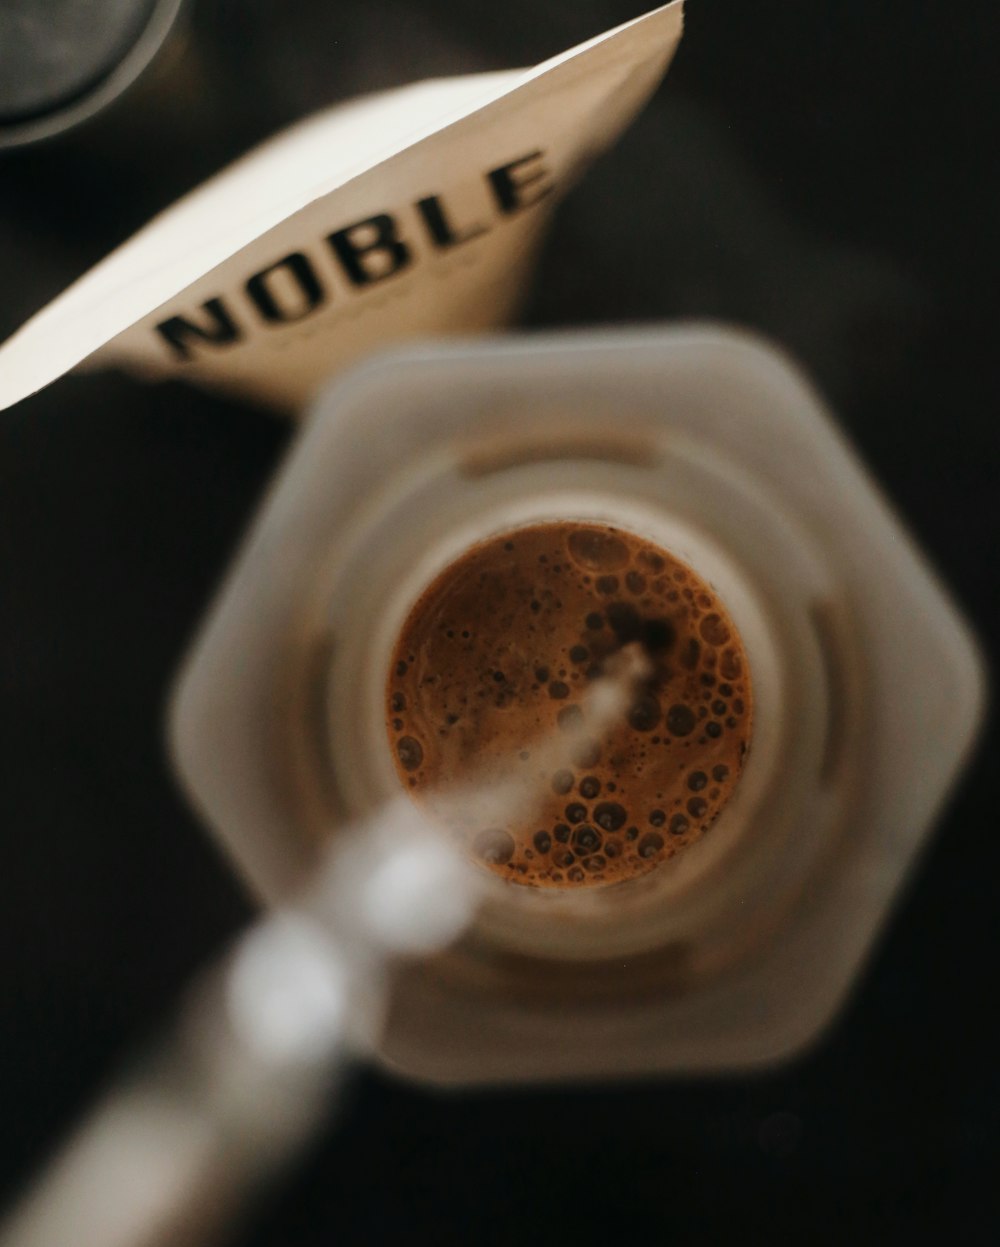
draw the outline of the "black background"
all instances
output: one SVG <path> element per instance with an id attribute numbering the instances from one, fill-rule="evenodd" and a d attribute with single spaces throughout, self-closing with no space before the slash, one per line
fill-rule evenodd
<path id="1" fill-rule="evenodd" d="M 994 348 L 998 203 L 990 86 L 996 47 L 992 4 L 887 0 L 690 0 L 685 39 L 669 77 L 641 119 L 561 208 L 527 318 L 532 325 L 646 321 L 705 314 L 753 325 L 793 349 L 813 375 L 987 643 L 996 635 L 997 386 Z M 0 634 L 3 854 L 0 875 L 0 1176 L 8 1199 L 198 966 L 249 915 L 248 905 L 170 779 L 162 745 L 163 702 L 177 663 L 291 433 L 268 415 L 173 384 L 150 388 L 110 374 L 66 379 L 0 417 Z M 1000 865 L 991 763 L 995 736 L 956 793 L 841 1019 L 811 1054 L 771 1074 L 717 1080 L 442 1095 L 366 1071 L 304 1164 L 239 1241 L 259 1247 L 345 1242 L 512 1243 L 631 1241 L 894 1243 L 938 1233 L 954 1243 L 994 1242 L 1000 1229 L 993 1202 L 997 1153 L 996 891 Z M 72 137 L 0 158 L 0 337 L 161 208 L 259 138 L 325 103 L 418 77 L 534 63 L 637 13 L 626 0 L 340 0 L 202 0 L 191 7 L 189 32 L 120 107 Z"/>

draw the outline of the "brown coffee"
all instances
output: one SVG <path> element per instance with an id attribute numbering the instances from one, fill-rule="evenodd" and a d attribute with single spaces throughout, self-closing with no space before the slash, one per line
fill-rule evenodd
<path id="1" fill-rule="evenodd" d="M 703 835 L 731 796 L 751 740 L 752 692 L 746 655 L 734 624 L 716 594 L 691 568 L 644 538 L 606 525 L 554 521 L 510 531 L 474 546 L 436 578 L 411 610 L 395 646 L 387 682 L 387 727 L 398 774 L 413 796 L 437 812 L 482 863 L 512 882 L 543 887 L 604 885 L 644 874 Z M 541 742 L 581 722 L 584 692 L 615 652 L 637 641 L 648 657 L 652 674 L 634 694 L 625 720 L 598 739 L 578 741 L 560 766 L 540 765 Z M 513 761 L 533 799 L 510 818 L 478 827 L 437 797 L 474 776 L 478 783 L 508 775 Z"/>

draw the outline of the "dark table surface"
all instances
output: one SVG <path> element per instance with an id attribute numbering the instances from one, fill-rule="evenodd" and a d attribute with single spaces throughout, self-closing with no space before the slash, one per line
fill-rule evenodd
<path id="1" fill-rule="evenodd" d="M 992 4 L 912 0 L 690 0 L 685 40 L 669 77 L 643 116 L 561 209 L 526 318 L 532 326 L 713 317 L 757 327 L 801 358 L 988 645 L 997 634 L 996 580 L 998 460 L 995 312 L 998 201 L 992 95 L 997 26 Z M 193 973 L 251 911 L 171 779 L 163 754 L 163 703 L 179 659 L 291 434 L 263 412 L 170 383 L 153 388 L 107 374 L 65 379 L 0 417 L 0 710 L 4 865 L 0 877 L 0 1176 L 8 1199 Z M 362 1072 L 340 1115 L 240 1241 L 257 1247 L 340 1242 L 516 1243 L 626 1241 L 896 1243 L 935 1233 L 954 1243 L 996 1242 L 995 1172 L 1000 1036 L 993 1003 L 999 851 L 990 728 L 838 1023 L 814 1050 L 786 1068 L 754 1077 L 444 1095 Z M 166 61 L 103 120 L 56 142 L 0 158 L 1 337 L 162 207 L 258 139 L 326 103 L 419 77 L 533 63 L 637 13 L 625 0 L 423 0 L 196 1 Z"/>

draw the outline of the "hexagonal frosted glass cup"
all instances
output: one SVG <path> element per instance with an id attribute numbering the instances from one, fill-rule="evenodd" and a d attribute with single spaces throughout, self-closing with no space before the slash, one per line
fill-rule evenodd
<path id="1" fill-rule="evenodd" d="M 776 349 L 740 332 L 697 326 L 425 346 L 374 359 L 324 394 L 293 449 L 188 661 L 173 704 L 172 747 L 186 788 L 252 888 L 271 904 L 306 877 L 328 837 L 399 790 L 382 713 L 391 648 L 410 607 L 437 573 L 474 542 L 518 525 L 555 519 L 602 520 L 652 539 L 690 565 L 719 593 L 742 635 L 754 680 L 754 738 L 743 776 L 719 819 L 700 841 L 632 883 L 575 890 L 528 888 L 491 876 L 476 926 L 450 951 L 399 968 L 377 1056 L 404 1074 L 444 1082 L 494 1082 L 747 1067 L 791 1055 L 820 1033 L 844 998 L 972 741 L 981 712 L 983 677 L 973 641 L 956 610 L 798 369 Z"/>

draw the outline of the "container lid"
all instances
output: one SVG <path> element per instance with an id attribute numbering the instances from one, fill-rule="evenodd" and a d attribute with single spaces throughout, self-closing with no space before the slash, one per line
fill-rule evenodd
<path id="1" fill-rule="evenodd" d="M 354 638 L 377 627 L 378 559 L 361 557 L 389 530 L 400 559 L 424 540 L 419 500 L 426 494 L 484 507 L 490 481 L 537 470 L 551 478 L 557 424 L 569 422 L 576 440 L 562 457 L 575 481 L 597 461 L 591 451 L 618 430 L 657 447 L 644 463 L 621 462 L 636 491 L 652 489 L 670 514 L 696 515 L 767 601 L 785 662 L 822 670 L 821 681 L 789 680 L 782 717 L 782 782 L 750 811 L 740 840 L 702 876 L 683 925 L 680 897 L 670 900 L 676 930 L 658 947 L 581 963 L 512 949 L 480 915 L 474 937 L 432 962 L 411 964 L 398 977 L 380 1056 L 401 1071 L 441 1082 L 487 1082 L 747 1067 L 787 1057 L 818 1036 L 844 1000 L 969 749 L 982 715 L 985 683 L 976 644 L 945 592 L 798 369 L 778 351 L 742 332 L 697 325 L 417 347 L 372 360 L 323 396 L 271 495 L 186 669 L 174 704 L 173 745 L 180 776 L 236 862 L 261 896 L 276 902 L 308 868 L 321 838 L 301 835 L 301 811 L 279 760 L 290 729 L 289 669 L 297 662 L 309 693 L 323 673 L 361 669 Z M 793 755 L 822 718 L 822 747 L 803 765 Z M 355 720 L 332 717 L 352 730 L 327 735 L 330 758 L 356 730 Z M 336 569 L 351 560 L 364 570 L 333 589 Z M 723 820 L 678 862 L 719 841 Z M 301 699 L 302 723 L 321 722 L 316 701 Z M 757 698 L 753 760 L 767 715 Z M 546 454 L 520 454 L 526 440 Z"/>

